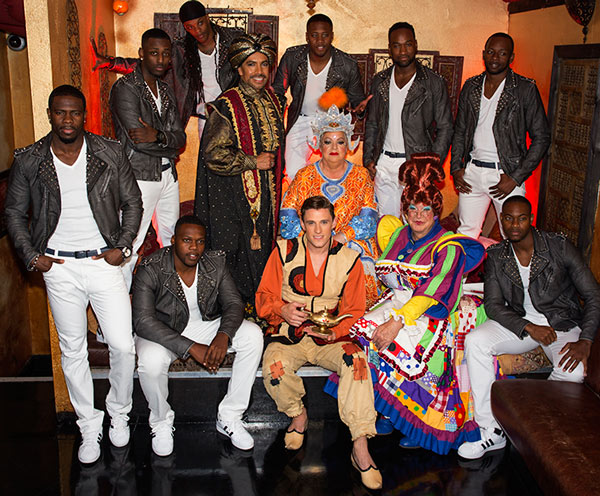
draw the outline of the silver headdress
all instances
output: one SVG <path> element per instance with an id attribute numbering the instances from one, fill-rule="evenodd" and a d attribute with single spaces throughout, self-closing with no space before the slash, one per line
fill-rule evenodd
<path id="1" fill-rule="evenodd" d="M 311 122 L 311 127 L 314 134 L 312 140 L 308 141 L 309 146 L 315 151 L 319 149 L 320 140 L 324 133 L 329 132 L 342 132 L 346 135 L 349 151 L 353 152 L 358 147 L 359 139 L 352 143 L 352 135 L 354 131 L 354 127 L 351 114 L 341 113 L 336 105 L 332 105 L 327 112 L 317 111 L 317 115 Z"/>

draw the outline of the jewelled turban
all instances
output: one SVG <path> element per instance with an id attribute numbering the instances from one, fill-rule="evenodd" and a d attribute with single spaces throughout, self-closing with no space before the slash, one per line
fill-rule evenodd
<path id="1" fill-rule="evenodd" d="M 263 34 L 243 34 L 234 40 L 229 49 L 228 56 L 230 63 L 234 69 L 239 68 L 248 57 L 258 52 L 264 54 L 267 58 L 271 66 L 274 62 L 277 54 L 277 48 L 273 40 L 269 37 Z"/>
<path id="2" fill-rule="evenodd" d="M 318 149 L 320 141 L 324 133 L 331 132 L 343 132 L 346 136 L 349 151 L 354 151 L 359 143 L 359 138 L 352 144 L 352 135 L 354 131 L 354 127 L 351 114 L 341 113 L 336 105 L 331 105 L 327 112 L 317 111 L 317 115 L 311 122 L 311 127 L 314 134 L 313 138 L 313 142 L 308 144 L 315 150 Z"/>

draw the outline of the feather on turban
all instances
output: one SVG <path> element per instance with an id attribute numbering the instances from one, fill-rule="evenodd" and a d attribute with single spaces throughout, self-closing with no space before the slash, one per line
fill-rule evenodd
<path id="1" fill-rule="evenodd" d="M 277 48 L 273 40 L 269 37 L 263 34 L 243 34 L 234 40 L 229 49 L 228 54 L 228 58 L 233 68 L 236 69 L 240 67 L 248 57 L 258 52 L 264 54 L 267 58 L 271 66 L 274 62 L 277 54 Z"/>

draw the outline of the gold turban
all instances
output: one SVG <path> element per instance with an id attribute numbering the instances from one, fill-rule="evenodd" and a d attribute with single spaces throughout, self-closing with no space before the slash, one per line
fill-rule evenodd
<path id="1" fill-rule="evenodd" d="M 229 61 L 234 69 L 240 67 L 247 58 L 255 53 L 260 52 L 266 56 L 271 66 L 274 62 L 277 54 L 277 49 L 273 40 L 269 37 L 263 34 L 243 34 L 234 40 L 229 49 L 228 54 Z"/>

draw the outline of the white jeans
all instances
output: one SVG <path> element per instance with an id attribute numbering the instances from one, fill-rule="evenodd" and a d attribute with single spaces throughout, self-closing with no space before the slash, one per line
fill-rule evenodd
<path id="1" fill-rule="evenodd" d="M 299 115 L 296 121 L 286 136 L 285 161 L 285 171 L 291 183 L 298 171 L 302 168 L 307 165 L 312 153 L 307 141 L 311 139 L 313 135 L 312 129 L 310 123 L 314 117 Z"/>
<path id="2" fill-rule="evenodd" d="M 374 184 L 375 193 L 378 205 L 378 213 L 380 217 L 387 215 L 392 215 L 401 218 L 401 207 L 400 200 L 404 187 L 399 183 L 398 174 L 400 166 L 408 159 L 404 158 L 392 158 L 382 153 L 377 163 Z"/>
<path id="3" fill-rule="evenodd" d="M 228 351 L 236 353 L 232 368 L 232 374 L 226 395 L 218 406 L 219 419 L 232 420 L 241 418 L 249 403 L 251 391 L 262 354 L 263 344 L 263 335 L 261 329 L 254 323 L 244 320 L 234 337 Z M 164 422 L 173 425 L 174 413 L 167 401 L 168 393 L 168 371 L 170 364 L 178 357 L 175 353 L 155 342 L 136 336 L 135 340 L 138 357 L 138 373 L 141 386 L 149 405 L 150 412 L 149 423 L 152 429 Z M 219 329 L 221 318 L 203 323 L 194 328 L 186 328 L 182 335 L 197 343 L 209 345 Z"/>
<path id="4" fill-rule="evenodd" d="M 136 237 L 133 244 L 131 257 L 121 266 L 128 288 L 131 287 L 133 273 L 138 257 L 137 253 L 144 241 L 151 222 L 152 222 L 158 237 L 158 242 L 161 247 L 171 245 L 171 238 L 174 233 L 174 228 L 180 214 L 179 191 L 179 184 L 174 179 L 170 169 L 162 172 L 161 181 L 137 181 L 142 196 L 143 212 L 141 223 Z"/>
<path id="5" fill-rule="evenodd" d="M 492 383 L 495 379 L 493 357 L 502 354 L 520 354 L 537 348 L 540 344 L 528 335 L 521 340 L 512 332 L 493 320 L 488 320 L 466 336 L 465 345 L 465 353 L 474 403 L 474 417 L 480 427 L 491 429 L 500 427 L 492 415 L 490 396 Z M 584 382 L 583 366 L 580 362 L 573 372 L 566 372 L 558 368 L 558 364 L 563 355 L 558 354 L 566 343 L 578 341 L 581 330 L 578 326 L 566 332 L 556 332 L 557 340 L 548 346 L 540 345 L 554 366 L 549 380 L 577 382 Z"/>
<path id="6" fill-rule="evenodd" d="M 493 202 L 499 224 L 500 231 L 503 235 L 500 219 L 500 215 L 503 203 L 507 198 L 517 195 L 525 196 L 525 189 L 524 185 L 515 187 L 509 195 L 501 200 L 493 198 L 490 194 L 489 189 L 500 181 L 502 172 L 498 169 L 494 169 L 479 167 L 469 162 L 466 167 L 464 177 L 465 181 L 471 185 L 472 190 L 469 194 L 459 193 L 459 198 L 458 209 L 460 224 L 457 232 L 476 239 L 479 237 L 490 203 Z"/>
<path id="7" fill-rule="evenodd" d="M 122 272 L 119 267 L 110 265 L 103 260 L 65 258 L 64 264 L 53 264 L 50 270 L 43 274 L 52 313 L 56 325 L 61 351 L 61 362 L 71 402 L 78 417 L 78 426 L 82 432 L 101 429 L 104 413 L 94 408 L 93 384 L 88 359 L 87 336 L 87 307 L 90 302 L 109 348 L 110 366 L 109 378 L 110 390 L 106 398 L 106 409 L 111 417 L 130 412 L 132 405 L 133 375 L 135 364 L 135 352 L 132 331 L 132 320 L 130 300 Z"/>

